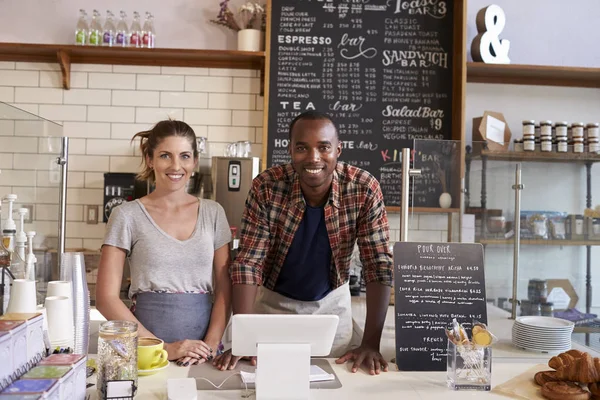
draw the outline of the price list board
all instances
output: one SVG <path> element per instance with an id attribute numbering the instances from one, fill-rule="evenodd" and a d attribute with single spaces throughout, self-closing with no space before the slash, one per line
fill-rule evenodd
<path id="1" fill-rule="evenodd" d="M 338 127 L 342 150 L 341 160 L 369 171 L 379 180 L 387 206 L 401 206 L 401 148 L 413 148 L 414 140 L 452 139 L 454 20 L 452 2 L 434 0 L 271 0 L 268 45 L 268 102 L 266 116 L 266 167 L 289 162 L 289 123 L 299 114 L 308 110 L 322 111 L 331 115 Z M 410 201 L 413 206 L 438 207 L 439 190 L 430 191 L 430 181 L 415 179 L 414 192 L 421 194 Z"/>
<path id="2" fill-rule="evenodd" d="M 454 318 L 470 332 L 474 320 L 487 324 L 487 310 L 484 267 L 483 248 L 482 244 L 398 242 L 394 247 L 395 320 L 396 340 L 396 363 L 400 371 L 445 371 L 447 364 L 447 337 L 443 329 L 450 327 Z"/>

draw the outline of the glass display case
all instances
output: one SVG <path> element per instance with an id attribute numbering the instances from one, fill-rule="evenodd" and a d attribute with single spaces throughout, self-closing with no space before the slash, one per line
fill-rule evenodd
<path id="1" fill-rule="evenodd" d="M 555 316 L 576 322 L 573 339 L 591 347 L 600 348 L 599 318 L 600 296 L 592 290 L 600 281 L 600 260 L 597 256 L 600 237 L 600 174 L 594 172 L 595 164 L 600 162 L 600 154 L 590 153 L 587 148 L 583 153 L 575 153 L 571 145 L 564 154 L 556 151 L 544 152 L 537 146 L 534 151 L 516 151 L 505 149 L 489 149 L 485 143 L 475 142 L 460 149 L 458 158 L 464 158 L 464 165 L 452 164 L 452 174 L 459 177 L 464 173 L 464 178 L 458 186 L 455 182 L 449 186 L 453 207 L 460 207 L 459 215 L 449 220 L 448 230 L 454 232 L 450 239 L 455 242 L 473 240 L 484 245 L 487 301 L 512 313 L 514 307 L 515 315 Z M 425 159 L 436 159 L 435 148 L 441 148 L 433 141 L 415 140 L 413 155 L 413 168 L 428 172 L 421 153 L 430 154 Z M 433 191 L 439 191 L 440 181 L 433 181 Z M 458 205 L 454 200 L 455 196 L 461 199 Z"/>
<path id="2" fill-rule="evenodd" d="M 43 295 L 48 281 L 58 278 L 53 274 L 51 261 L 57 250 L 60 224 L 60 207 L 59 203 L 60 193 L 61 169 L 56 160 L 61 153 L 63 130 L 61 125 L 5 103 L 0 102 L 0 200 L 11 193 L 17 196 L 13 209 L 13 218 L 17 226 L 17 232 L 21 230 L 18 211 L 22 209 L 27 209 L 23 231 L 34 231 L 34 254 L 37 260 L 35 271 L 38 291 Z M 6 221 L 8 216 L 8 207 L 2 207 L 2 222 Z"/>

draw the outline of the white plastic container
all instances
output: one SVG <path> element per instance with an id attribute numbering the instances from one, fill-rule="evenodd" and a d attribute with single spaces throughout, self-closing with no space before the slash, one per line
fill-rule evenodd
<path id="1" fill-rule="evenodd" d="M 6 388 L 2 393 L 5 394 L 18 395 L 20 394 L 25 395 L 41 395 L 41 398 L 45 400 L 60 400 L 60 387 L 57 379 L 19 379 Z"/>
<path id="2" fill-rule="evenodd" d="M 21 379 L 54 379 L 58 380 L 59 391 L 60 395 L 60 400 L 71 400 L 75 399 L 74 394 L 73 369 L 69 366 L 45 365 L 41 365 L 33 368 L 31 370 L 21 377 Z"/>
<path id="3" fill-rule="evenodd" d="M 0 360 L 3 360 L 0 363 L 0 382 L 7 380 L 12 374 L 14 370 L 13 367 L 12 346 L 11 335 L 8 331 L 0 331 Z"/>
<path id="4" fill-rule="evenodd" d="M 27 326 L 27 360 L 37 362 L 42 356 L 45 350 L 45 347 L 43 337 L 43 313 L 8 313 L 0 317 L 1 320 L 24 321 Z"/>
<path id="5" fill-rule="evenodd" d="M 12 366 L 13 372 L 21 369 L 27 365 L 27 324 L 22 321 L 16 321 L 0 320 L 0 331 L 10 332 L 11 338 L 12 354 L 13 368 Z"/>
<path id="6" fill-rule="evenodd" d="M 71 354 L 53 354 L 42 360 L 39 364 L 39 366 L 49 365 L 62 366 L 70 366 L 72 369 L 72 373 L 71 378 L 73 386 L 73 395 L 72 399 L 77 400 L 84 400 L 86 395 L 86 364 L 87 358 L 85 355 Z"/>

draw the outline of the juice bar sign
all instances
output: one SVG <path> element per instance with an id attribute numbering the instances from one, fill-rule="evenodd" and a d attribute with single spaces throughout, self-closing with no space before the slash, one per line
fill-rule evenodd
<path id="1" fill-rule="evenodd" d="M 453 14 L 446 1 L 432 0 L 324 0 L 320 1 L 272 0 L 268 85 L 269 108 L 266 114 L 267 138 L 267 166 L 289 163 L 289 126 L 294 117 L 305 111 L 314 110 L 329 113 L 336 123 L 342 147 L 341 160 L 369 171 L 379 180 L 387 206 L 399 206 L 401 195 L 401 149 L 412 148 L 416 139 L 450 139 L 452 118 Z M 436 174 L 432 182 L 416 179 L 411 201 L 414 206 L 437 207 L 442 185 Z"/>

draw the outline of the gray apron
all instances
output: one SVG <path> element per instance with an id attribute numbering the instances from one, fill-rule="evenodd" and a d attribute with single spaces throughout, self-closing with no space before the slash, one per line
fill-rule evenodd
<path id="1" fill-rule="evenodd" d="M 254 311 L 259 314 L 317 314 L 326 315 L 333 314 L 339 316 L 339 322 L 331 352 L 328 357 L 340 357 L 357 344 L 357 338 L 353 338 L 354 332 L 351 305 L 351 297 L 349 289 L 349 283 L 345 284 L 335 289 L 322 299 L 317 301 L 302 301 L 291 299 L 271 290 L 264 288 L 264 286 L 259 286 L 255 304 Z"/>
<path id="2" fill-rule="evenodd" d="M 187 339 L 194 340 L 204 340 L 209 324 L 213 305 L 211 294 L 169 293 L 145 292 L 147 293 L 137 293 L 134 315 L 146 329 L 165 342 L 170 343 Z"/>

